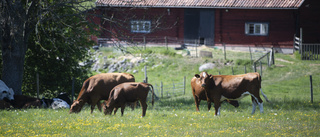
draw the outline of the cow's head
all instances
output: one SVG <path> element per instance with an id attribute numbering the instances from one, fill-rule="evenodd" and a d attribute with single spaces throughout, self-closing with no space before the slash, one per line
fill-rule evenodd
<path id="1" fill-rule="evenodd" d="M 72 113 L 76 113 L 80 112 L 82 108 L 84 103 L 83 102 L 82 100 L 75 100 L 71 106 L 70 109 L 69 113 L 71 114 Z"/>
<path id="2" fill-rule="evenodd" d="M 12 88 L 10 88 L 7 90 L 4 89 L 0 91 L 0 100 L 4 100 L 2 99 L 6 98 L 10 100 L 14 100 L 14 92 Z"/>
<path id="3" fill-rule="evenodd" d="M 212 76 L 213 75 L 206 73 L 208 72 L 202 72 L 199 74 L 195 74 L 195 77 L 200 79 L 201 83 L 201 85 L 203 88 L 207 87 L 208 83 L 209 85 L 210 79 Z"/>
<path id="4" fill-rule="evenodd" d="M 101 104 L 105 115 L 111 115 L 114 108 L 112 107 L 108 104 L 108 101 L 105 101 Z"/>

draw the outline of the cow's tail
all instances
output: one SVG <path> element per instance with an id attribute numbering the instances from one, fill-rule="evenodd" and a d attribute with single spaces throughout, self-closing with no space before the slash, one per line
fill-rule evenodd
<path id="1" fill-rule="evenodd" d="M 145 83 L 149 85 L 147 86 L 150 86 L 152 91 L 152 108 L 154 105 L 154 89 L 152 85 L 147 83 Z"/>
<path id="2" fill-rule="evenodd" d="M 261 93 L 268 103 L 269 101 L 270 103 L 270 101 L 267 97 L 260 88 Z"/>
<path id="3" fill-rule="evenodd" d="M 269 102 L 270 102 L 266 95 L 265 95 L 261 89 L 261 83 L 262 79 L 261 81 L 261 76 L 258 72 L 258 80 L 260 84 L 259 83 L 259 88 L 261 92 L 261 93 L 268 103 Z"/>

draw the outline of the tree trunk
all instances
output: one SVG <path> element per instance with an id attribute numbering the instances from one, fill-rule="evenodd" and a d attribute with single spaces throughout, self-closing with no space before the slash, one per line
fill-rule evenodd
<path id="1" fill-rule="evenodd" d="M 22 85 L 24 68 L 24 64 L 25 54 L 26 52 L 24 47 L 26 47 L 25 43 L 14 40 L 12 40 L 13 43 L 8 43 L 10 42 L 4 43 L 2 44 L 5 44 L 1 46 L 5 47 L 9 47 L 7 48 L 3 48 L 2 53 L 3 66 L 2 73 L 2 77 L 1 79 L 5 82 L 7 86 L 13 89 L 15 94 L 17 95 L 21 95 L 22 93 L 21 89 Z"/>
<path id="2" fill-rule="evenodd" d="M 19 19 L 15 21 L 9 20 L 12 22 L 7 22 L 5 29 L 2 33 L 1 44 L 2 42 L 2 58 L 3 64 L 2 73 L 2 77 L 1 79 L 5 82 L 8 87 L 13 89 L 15 94 L 17 95 L 21 95 L 22 93 L 21 89 L 22 85 L 24 68 L 24 63 L 27 46 L 28 35 L 25 34 L 25 22 L 21 19 L 20 19 L 16 16 Z M 13 25 L 9 25 L 10 23 L 15 24 Z"/>

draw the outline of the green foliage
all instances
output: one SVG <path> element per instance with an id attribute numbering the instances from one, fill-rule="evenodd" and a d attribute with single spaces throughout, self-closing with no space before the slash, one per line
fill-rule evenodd
<path id="1" fill-rule="evenodd" d="M 66 92 L 70 94 L 71 92 L 72 79 L 75 78 L 76 81 L 75 90 L 80 90 L 82 82 L 86 77 L 87 79 L 89 73 L 88 69 L 90 66 L 86 65 L 81 67 L 78 62 L 85 61 L 90 57 L 87 51 L 87 48 L 92 46 L 94 43 L 88 39 L 90 31 L 82 29 L 90 23 L 85 21 L 85 15 L 80 15 L 70 7 L 62 6 L 58 6 L 51 12 L 47 14 L 48 20 L 44 21 L 40 24 L 37 25 L 36 30 L 30 37 L 28 43 L 29 47 L 26 54 L 23 83 L 22 90 L 23 94 L 27 94 L 32 96 L 36 96 L 36 75 L 39 74 L 40 94 L 49 97 L 56 96 L 56 92 Z M 59 16 L 58 21 L 55 17 Z"/>

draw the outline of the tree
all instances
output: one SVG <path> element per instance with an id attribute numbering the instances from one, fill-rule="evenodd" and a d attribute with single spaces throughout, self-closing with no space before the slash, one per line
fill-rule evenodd
<path id="1" fill-rule="evenodd" d="M 86 12 L 80 4 L 87 1 L 85 0 L 50 0 L 44 1 L 36 0 L 32 1 L 24 0 L 0 0 L 0 37 L 1 35 L 0 42 L 2 54 L 2 70 L 1 79 L 10 87 L 12 87 L 16 94 L 22 94 L 21 90 L 24 72 L 26 55 L 27 50 L 31 57 L 36 54 L 37 57 L 42 59 L 46 58 L 45 63 L 64 63 L 70 65 L 79 66 L 74 64 L 76 61 L 68 61 L 77 58 L 83 58 L 83 55 L 76 55 L 84 52 L 78 52 L 80 48 L 77 44 L 82 43 L 84 44 L 80 44 L 81 47 L 88 42 L 79 31 L 79 27 L 85 27 L 83 23 L 85 20 L 85 14 Z M 35 69 L 41 68 L 40 60 L 36 64 Z M 33 63 L 28 62 L 26 69 L 29 70 Z M 40 56 L 41 53 L 50 53 L 47 56 L 43 55 Z M 40 53 L 36 53 L 38 49 Z M 69 48 L 71 50 L 65 50 Z"/>

